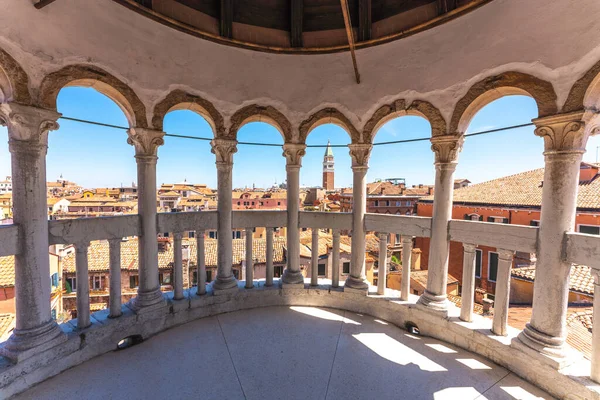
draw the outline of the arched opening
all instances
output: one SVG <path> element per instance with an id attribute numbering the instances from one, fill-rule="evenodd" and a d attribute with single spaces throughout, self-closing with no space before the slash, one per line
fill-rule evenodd
<path id="1" fill-rule="evenodd" d="M 230 139 L 236 139 L 239 131 L 244 125 L 254 122 L 262 122 L 270 125 L 278 131 L 286 143 L 290 143 L 295 141 L 292 135 L 292 129 L 289 120 L 278 110 L 271 106 L 249 105 L 235 112 L 230 119 L 230 127 L 225 138 Z"/>
<path id="2" fill-rule="evenodd" d="M 237 131 L 238 151 L 234 156 L 233 175 L 232 210 L 242 210 L 287 211 L 287 194 L 286 159 L 282 154 L 284 139 L 278 127 L 270 122 L 247 122 Z M 256 226 L 247 231 L 243 227 L 233 226 L 233 249 L 244 249 L 246 235 L 251 234 L 253 242 L 253 280 L 265 280 L 267 275 L 266 266 L 266 248 L 267 232 L 265 226 Z M 274 251 L 273 260 L 273 270 L 274 278 L 280 278 L 285 268 L 285 260 L 282 252 Z M 285 247 L 287 230 L 285 227 L 273 227 L 273 241 L 275 249 Z M 245 279 L 245 265 L 246 261 L 244 255 L 244 260 L 234 261 L 233 270 L 237 278 Z M 244 144 L 251 143 L 276 144 L 274 146 L 263 146 Z"/>
<path id="3" fill-rule="evenodd" d="M 9 54 L 0 48 L 0 103 L 11 101 L 15 101 L 24 104 L 31 104 L 31 97 L 29 91 L 29 79 L 26 73 L 16 60 Z"/>
<path id="4" fill-rule="evenodd" d="M 63 119 L 59 119 L 60 130 L 49 132 L 47 163 L 48 216 L 52 220 L 99 217 L 133 214 L 137 214 L 137 177 L 132 145 L 128 145 L 126 130 Z M 51 304 L 53 317 L 60 322 L 77 317 L 76 293 L 78 285 L 88 284 L 90 289 L 90 310 L 94 312 L 108 307 L 109 273 L 107 259 L 109 246 L 107 240 L 91 241 L 88 249 L 89 255 L 88 260 L 89 282 L 79 281 L 76 273 L 75 250 L 73 245 L 50 245 L 50 271 L 52 286 Z M 68 86 L 61 89 L 57 95 L 57 111 L 67 117 L 124 127 L 128 127 L 128 120 L 120 107 L 107 96 L 89 87 Z M 131 254 L 135 254 L 137 243 L 133 240 L 122 242 L 122 268 L 132 262 Z M 129 299 L 136 289 L 123 290 L 124 299 Z"/>
<path id="5" fill-rule="evenodd" d="M 166 136 L 163 145 L 159 149 L 157 168 L 157 202 L 160 213 L 178 212 L 217 211 L 217 173 L 215 163 L 215 156 L 211 152 L 210 140 L 203 140 Z M 213 120 L 205 117 L 206 113 L 200 112 L 196 107 L 188 105 L 176 105 L 169 110 L 160 126 L 167 135 L 173 135 L 209 138 L 214 137 Z M 173 273 L 174 239 L 173 232 L 158 232 L 159 239 L 159 282 L 163 290 L 173 290 Z M 195 231 L 183 232 L 182 253 L 183 272 L 190 275 L 184 278 L 185 288 L 196 286 L 198 282 L 197 243 Z M 216 275 L 216 265 L 207 265 L 207 282 L 211 282 Z M 215 232 L 210 230 L 207 234 L 207 247 L 217 248 L 213 240 L 208 240 L 211 236 L 214 238 Z"/>
<path id="6" fill-rule="evenodd" d="M 420 113 L 412 111 L 408 116 L 406 112 L 398 113 L 391 113 L 381 119 L 382 123 L 377 124 L 372 132 L 373 147 L 367 175 L 367 213 L 390 214 L 407 216 L 414 215 L 431 216 L 432 197 L 435 171 L 433 167 L 434 155 L 431 149 L 432 124 Z M 401 235 L 393 233 L 388 235 L 388 247 L 390 254 L 385 270 L 387 287 L 400 291 L 402 279 L 402 255 L 403 249 Z M 424 238 L 416 238 L 415 248 L 428 250 L 429 242 Z M 376 277 L 371 283 L 376 285 L 383 270 L 377 261 Z M 376 232 L 368 232 L 373 239 L 379 239 Z M 404 143 L 377 144 L 397 141 L 409 141 Z M 421 274 L 424 272 L 418 271 L 413 274 Z M 418 201 L 425 199 L 422 204 Z"/>

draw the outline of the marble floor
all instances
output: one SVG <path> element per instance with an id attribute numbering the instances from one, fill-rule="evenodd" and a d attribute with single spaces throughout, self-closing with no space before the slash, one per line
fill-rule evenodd
<path id="1" fill-rule="evenodd" d="M 236 312 L 198 320 L 162 333 L 130 348 L 106 354 L 62 373 L 22 393 L 17 399 L 301 399 L 531 399 L 551 397 L 503 368 L 481 357 L 435 339 L 413 335 L 386 322 L 369 316 L 331 309 L 307 307 L 273 307 Z"/>

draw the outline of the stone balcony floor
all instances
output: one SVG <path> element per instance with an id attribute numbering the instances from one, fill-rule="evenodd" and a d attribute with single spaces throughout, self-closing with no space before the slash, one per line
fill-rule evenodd
<path id="1" fill-rule="evenodd" d="M 435 339 L 413 335 L 386 322 L 369 316 L 331 309 L 308 307 L 269 307 L 235 312 L 197 320 L 162 333 L 130 348 L 105 354 L 64 372 L 18 395 L 16 399 L 62 399 L 71 398 L 104 399 L 289 399 L 527 399 L 552 397 L 503 368 L 481 357 Z"/>

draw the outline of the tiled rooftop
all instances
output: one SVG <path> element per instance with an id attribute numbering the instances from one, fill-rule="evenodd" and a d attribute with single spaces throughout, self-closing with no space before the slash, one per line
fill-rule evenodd
<path id="1" fill-rule="evenodd" d="M 594 292 L 594 283 L 590 267 L 579 265 L 574 265 L 571 270 L 569 288 L 569 290 L 593 296 Z M 534 281 L 536 269 L 535 267 L 524 267 L 522 268 L 518 268 L 512 269 L 511 273 L 512 277 L 530 281 Z"/>

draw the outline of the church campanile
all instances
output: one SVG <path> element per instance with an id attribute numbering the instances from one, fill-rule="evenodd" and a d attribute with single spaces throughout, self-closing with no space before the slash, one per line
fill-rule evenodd
<path id="1" fill-rule="evenodd" d="M 323 188 L 327 191 L 334 191 L 334 158 L 332 150 L 329 141 L 328 142 L 324 156 L 323 165 Z"/>

